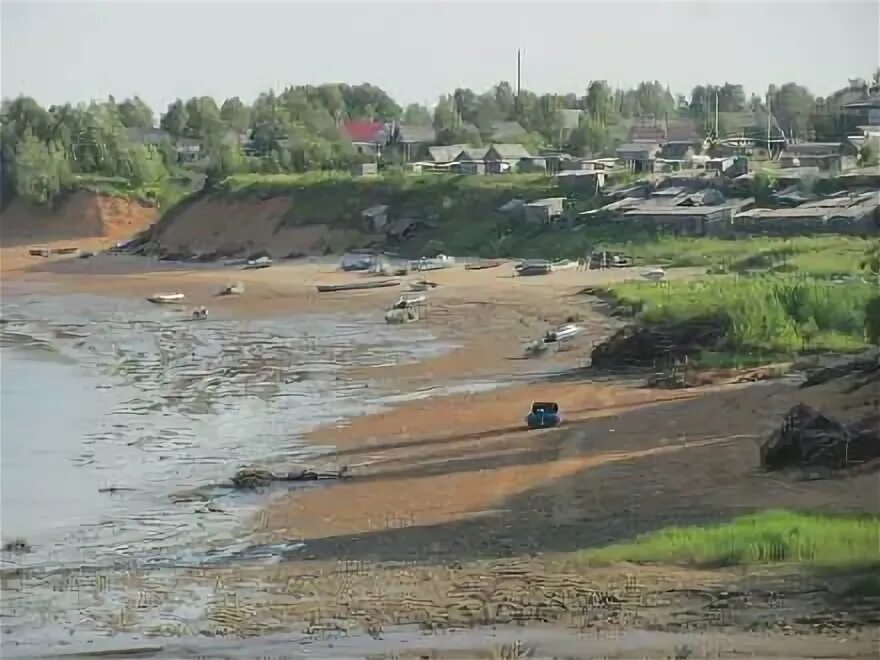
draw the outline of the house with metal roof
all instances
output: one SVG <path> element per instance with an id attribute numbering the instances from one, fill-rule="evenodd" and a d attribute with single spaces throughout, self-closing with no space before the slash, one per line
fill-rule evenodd
<path id="1" fill-rule="evenodd" d="M 820 143 L 807 142 L 788 145 L 780 157 L 780 164 L 783 168 L 792 167 L 817 167 L 821 170 L 841 171 L 855 166 L 856 162 L 856 147 L 850 143 Z"/>

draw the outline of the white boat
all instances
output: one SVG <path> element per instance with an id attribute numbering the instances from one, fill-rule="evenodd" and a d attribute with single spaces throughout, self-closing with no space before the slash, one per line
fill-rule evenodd
<path id="1" fill-rule="evenodd" d="M 661 280 L 665 278 L 665 272 L 663 268 L 656 268 L 642 273 L 641 272 L 641 276 L 646 279 L 656 281 Z"/>
<path id="2" fill-rule="evenodd" d="M 576 261 L 566 260 L 560 260 L 551 263 L 551 267 L 552 271 L 571 270 L 577 268 L 578 264 Z"/>
<path id="3" fill-rule="evenodd" d="M 173 293 L 161 294 L 155 294 L 146 298 L 149 302 L 157 304 L 172 304 L 181 302 L 184 298 L 184 294 L 177 292 Z"/>
<path id="4" fill-rule="evenodd" d="M 561 342 L 570 339 L 583 331 L 583 328 L 575 324 L 564 324 L 556 329 L 547 332 L 543 339 L 544 343 Z"/>

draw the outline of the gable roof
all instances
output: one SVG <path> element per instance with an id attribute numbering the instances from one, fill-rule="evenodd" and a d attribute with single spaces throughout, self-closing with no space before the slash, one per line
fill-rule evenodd
<path id="1" fill-rule="evenodd" d="M 486 147 L 477 147 L 465 146 L 454 160 L 459 161 L 481 161 L 485 158 L 488 148 Z"/>
<path id="2" fill-rule="evenodd" d="M 360 120 L 348 121 L 343 124 L 343 131 L 348 138 L 353 142 L 380 144 L 384 144 L 386 140 L 384 124 L 380 122 Z"/>
<path id="3" fill-rule="evenodd" d="M 432 126 L 423 126 L 408 124 L 400 124 L 396 130 L 396 139 L 398 142 L 411 143 L 432 143 L 436 138 L 436 132 Z"/>
<path id="4" fill-rule="evenodd" d="M 428 148 L 428 159 L 436 163 L 448 163 L 454 161 L 461 153 L 464 145 L 439 145 L 437 146 L 432 146 Z"/>
<path id="5" fill-rule="evenodd" d="M 511 143 L 501 143 L 497 144 L 493 144 L 483 156 L 490 160 L 517 160 L 525 158 L 531 158 L 531 154 L 521 144 Z"/>

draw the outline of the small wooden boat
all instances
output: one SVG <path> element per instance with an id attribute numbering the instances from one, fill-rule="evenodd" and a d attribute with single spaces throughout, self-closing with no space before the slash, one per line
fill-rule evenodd
<path id="1" fill-rule="evenodd" d="M 335 285 L 317 285 L 316 287 L 318 292 L 333 292 L 370 289 L 398 286 L 400 283 L 395 280 L 384 280 L 380 281 L 373 281 L 357 282 Z"/>
<path id="2" fill-rule="evenodd" d="M 157 304 L 173 304 L 182 302 L 184 298 L 184 294 L 177 292 L 173 293 L 163 294 L 155 294 L 146 298 L 149 302 Z"/>
<path id="3" fill-rule="evenodd" d="M 656 268 L 649 271 L 641 273 L 642 277 L 649 280 L 656 281 L 662 280 L 665 276 L 665 272 L 663 268 Z"/>
<path id="4" fill-rule="evenodd" d="M 47 248 L 29 248 L 29 255 L 33 256 L 48 257 L 51 251 Z"/>
<path id="5" fill-rule="evenodd" d="M 503 262 L 501 261 L 485 261 L 483 262 L 470 263 L 465 265 L 465 270 L 480 270 L 493 268 L 501 266 Z"/>
<path id="6" fill-rule="evenodd" d="M 61 248 L 55 248 L 51 250 L 51 254 L 64 255 L 73 254 L 79 252 L 79 247 L 65 247 Z"/>
<path id="7" fill-rule="evenodd" d="M 254 260 L 248 260 L 247 262 L 243 267 L 243 269 L 259 269 L 271 267 L 273 263 L 269 257 L 264 256 Z"/>
<path id="8" fill-rule="evenodd" d="M 543 338 L 544 343 L 562 342 L 575 336 L 581 332 L 584 329 L 575 324 L 564 324 L 556 329 L 547 332 Z"/>
<path id="9" fill-rule="evenodd" d="M 516 273 L 520 276 L 546 275 L 552 272 L 553 267 L 551 263 L 547 261 L 535 260 L 537 261 L 526 261 L 516 266 Z"/>

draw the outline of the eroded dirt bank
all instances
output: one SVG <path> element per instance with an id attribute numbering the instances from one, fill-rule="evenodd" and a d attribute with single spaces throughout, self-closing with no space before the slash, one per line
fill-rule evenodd
<path id="1" fill-rule="evenodd" d="M 54 209 L 15 199 L 0 215 L 0 241 L 3 247 L 77 239 L 101 239 L 108 245 L 115 241 L 126 239 L 149 227 L 158 219 L 159 211 L 155 206 L 136 201 L 80 190 L 66 195 L 58 200 Z"/>

